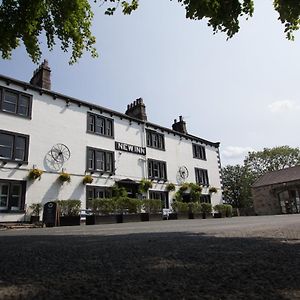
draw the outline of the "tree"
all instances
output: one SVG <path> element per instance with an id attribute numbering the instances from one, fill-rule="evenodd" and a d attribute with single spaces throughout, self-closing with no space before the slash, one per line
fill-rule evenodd
<path id="1" fill-rule="evenodd" d="M 300 152 L 299 148 L 292 148 L 288 146 L 282 146 L 278 147 L 270 148 L 265 148 L 261 151 L 253 152 L 249 152 L 247 157 L 245 159 L 244 164 L 255 177 L 257 178 L 268 172 L 282 169 L 287 167 L 291 167 L 300 164 Z"/>
<path id="2" fill-rule="evenodd" d="M 98 56 L 95 47 L 95 37 L 91 34 L 91 29 L 93 14 L 89 0 L 4 0 L 0 1 L 0 51 L 2 58 L 6 59 L 10 57 L 13 50 L 19 46 L 21 41 L 23 42 L 29 55 L 33 62 L 38 62 L 42 55 L 39 45 L 39 39 L 42 34 L 46 34 L 47 46 L 51 51 L 58 40 L 60 41 L 62 50 L 66 52 L 71 48 L 72 52 L 70 63 L 76 62 L 82 55 L 85 50 L 91 53 L 93 57 Z M 225 32 L 229 39 L 240 30 L 239 22 L 241 17 L 246 16 L 246 18 L 251 17 L 254 11 L 254 0 L 175 0 L 185 8 L 186 12 L 186 18 L 195 20 L 208 19 L 208 25 L 212 27 L 214 33 L 219 31 Z M 293 32 L 299 29 L 300 19 L 300 5 L 299 1 L 291 0 L 274 0 L 273 4 L 275 9 L 279 14 L 279 19 L 284 25 L 287 38 L 292 40 L 294 39 Z M 129 14 L 138 8 L 138 0 L 122 1 L 124 0 L 92 0 L 96 3 L 100 2 L 101 6 L 106 5 L 105 14 L 112 15 L 121 4 L 123 14 Z"/>
<path id="3" fill-rule="evenodd" d="M 251 172 L 244 166 L 238 165 L 233 166 L 227 166 L 222 169 L 223 194 L 225 202 L 231 205 L 235 208 L 247 208 L 252 206 L 251 191 L 251 186 L 254 182 L 254 178 Z"/>

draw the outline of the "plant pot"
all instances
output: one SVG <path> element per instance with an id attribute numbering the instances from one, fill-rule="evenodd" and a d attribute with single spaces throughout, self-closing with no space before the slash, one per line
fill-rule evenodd
<path id="1" fill-rule="evenodd" d="M 30 216 L 30 224 L 34 224 L 39 222 L 40 221 L 40 217 L 38 216 Z"/>
<path id="2" fill-rule="evenodd" d="M 117 223 L 116 215 L 89 215 L 91 216 L 86 216 L 86 225 L 106 224 L 112 224 Z"/>
<path id="3" fill-rule="evenodd" d="M 150 221 L 160 221 L 164 218 L 163 217 L 162 213 L 153 213 L 151 214 L 150 212 L 149 219 L 150 217 Z"/>
<path id="4" fill-rule="evenodd" d="M 222 213 L 218 212 L 219 213 L 214 213 L 214 218 L 222 218 Z"/>
<path id="5" fill-rule="evenodd" d="M 207 213 L 203 212 L 202 215 L 202 219 L 206 219 L 207 217 Z"/>
<path id="6" fill-rule="evenodd" d="M 141 213 L 141 220 L 142 222 L 149 221 L 150 221 L 150 214 L 148 213 Z"/>
<path id="7" fill-rule="evenodd" d="M 189 213 L 185 212 L 178 212 L 177 215 L 177 219 L 189 219 Z"/>
<path id="8" fill-rule="evenodd" d="M 123 214 L 118 214 L 117 213 L 116 218 L 117 223 L 123 223 Z"/>
<path id="9" fill-rule="evenodd" d="M 140 222 L 141 220 L 141 215 L 139 214 L 123 214 L 123 223 L 132 222 Z"/>
<path id="10" fill-rule="evenodd" d="M 61 216 L 59 220 L 59 226 L 73 226 L 80 225 L 80 216 Z"/>
<path id="11" fill-rule="evenodd" d="M 169 213 L 168 220 L 177 220 L 178 218 L 177 213 L 173 212 L 171 213 Z"/>

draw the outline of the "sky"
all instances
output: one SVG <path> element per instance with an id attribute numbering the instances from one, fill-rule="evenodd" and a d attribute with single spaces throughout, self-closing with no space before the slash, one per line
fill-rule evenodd
<path id="1" fill-rule="evenodd" d="M 96 47 L 100 57 L 94 60 L 87 52 L 74 66 L 68 64 L 71 53 L 64 53 L 57 47 L 50 53 L 42 41 L 43 59 L 48 59 L 52 72 L 52 90 L 118 111 L 125 112 L 127 105 L 137 98 L 142 97 L 146 106 L 148 121 L 171 128 L 174 119 L 182 115 L 187 124 L 188 133 L 215 142 L 220 142 L 221 161 L 223 166 L 242 163 L 248 151 L 258 151 L 264 148 L 285 145 L 300 147 L 300 141 L 297 137 L 300 120 L 300 82 L 300 35 L 296 33 L 296 39 L 293 43 L 285 38 L 283 25 L 277 20 L 278 15 L 273 9 L 271 0 L 256 0 L 254 16 L 247 21 L 242 19 L 240 32 L 228 41 L 223 33 L 214 34 L 205 21 L 193 21 L 185 19 L 185 10 L 176 1 L 148 0 L 140 0 L 140 8 L 129 16 L 123 16 L 120 10 L 113 16 L 104 16 L 104 7 L 94 6 L 95 15 L 92 30 L 97 39 Z M 21 80 L 29 82 L 37 65 L 31 62 L 23 46 L 14 51 L 11 60 L 0 59 L 0 73 Z"/>

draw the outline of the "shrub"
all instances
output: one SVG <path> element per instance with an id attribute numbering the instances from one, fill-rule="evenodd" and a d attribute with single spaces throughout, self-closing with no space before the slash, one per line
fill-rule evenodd
<path id="1" fill-rule="evenodd" d="M 212 212 L 212 205 L 209 203 L 200 203 L 201 207 L 201 211 L 204 213 L 209 214 Z"/>
<path id="2" fill-rule="evenodd" d="M 189 211 L 193 213 L 200 213 L 202 212 L 202 208 L 200 203 L 198 202 L 192 202 L 188 204 L 189 206 Z"/>
<path id="3" fill-rule="evenodd" d="M 225 211 L 226 217 L 232 217 L 233 209 L 231 205 L 227 204 L 223 205 L 225 206 Z"/>
<path id="4" fill-rule="evenodd" d="M 58 200 L 56 201 L 59 206 L 61 216 L 78 216 L 80 212 L 81 205 L 81 201 L 80 200 L 76 200 L 70 199 L 68 200 Z"/>
<path id="5" fill-rule="evenodd" d="M 184 183 L 180 186 L 179 191 L 182 193 L 188 190 L 190 186 L 189 183 Z"/>
<path id="6" fill-rule="evenodd" d="M 34 216 L 39 216 L 42 209 L 42 204 L 40 203 L 34 203 L 29 206 L 29 207 L 32 211 L 31 215 Z"/>
<path id="7" fill-rule="evenodd" d="M 184 202 L 178 201 L 174 201 L 172 204 L 172 208 L 175 212 L 180 213 L 184 213 L 189 211 L 189 204 Z"/>
<path id="8" fill-rule="evenodd" d="M 140 181 L 140 185 L 139 190 L 141 193 L 147 193 L 148 191 L 152 186 L 152 182 L 151 180 L 143 179 Z"/>
<path id="9" fill-rule="evenodd" d="M 175 188 L 175 184 L 172 183 L 168 183 L 166 187 L 166 190 L 169 191 L 175 191 L 176 186 Z"/>
<path id="10" fill-rule="evenodd" d="M 217 212 L 222 214 L 222 216 L 225 216 L 226 214 L 226 205 L 222 204 L 219 204 L 214 206 L 214 210 L 217 211 Z"/>
<path id="11" fill-rule="evenodd" d="M 65 182 L 69 182 L 71 181 L 71 177 L 70 174 L 69 174 L 65 172 L 61 172 L 59 175 L 58 179 L 63 183 Z"/>
<path id="12" fill-rule="evenodd" d="M 141 211 L 142 201 L 138 199 L 135 199 L 127 197 L 121 197 L 117 199 L 116 200 L 116 209 L 120 211 L 121 212 L 135 213 L 139 213 Z"/>
<path id="13" fill-rule="evenodd" d="M 124 187 L 120 187 L 116 184 L 115 183 L 112 187 L 112 193 L 113 197 L 115 197 L 117 199 L 121 197 L 127 197 L 128 195 L 128 194 L 125 188 Z"/>
<path id="14" fill-rule="evenodd" d="M 40 180 L 41 178 L 42 173 L 43 175 L 43 171 L 39 169 L 35 168 L 30 170 L 29 169 L 28 179 L 33 180 L 39 179 Z"/>
<path id="15" fill-rule="evenodd" d="M 93 181 L 93 177 L 90 175 L 85 175 L 83 179 L 83 184 L 91 184 Z"/>
<path id="16" fill-rule="evenodd" d="M 145 211 L 151 214 L 156 213 L 160 213 L 162 209 L 162 205 L 161 200 L 157 199 L 145 199 L 143 200 L 142 201 L 142 206 Z"/>
<path id="17" fill-rule="evenodd" d="M 104 198 L 95 198 L 97 199 L 92 199 L 88 200 L 87 204 L 88 208 L 91 208 L 93 213 L 96 214 L 103 214 L 105 215 L 114 213 L 116 208 L 116 202 L 114 199 Z"/>

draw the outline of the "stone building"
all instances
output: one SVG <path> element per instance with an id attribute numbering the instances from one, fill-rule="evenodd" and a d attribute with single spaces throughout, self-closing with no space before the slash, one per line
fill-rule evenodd
<path id="1" fill-rule="evenodd" d="M 300 166 L 293 167 L 287 168 L 281 170 L 270 172 L 261 177 L 253 184 L 252 189 L 253 201 L 255 212 L 259 215 L 289 214 L 294 213 L 300 213 Z"/>

